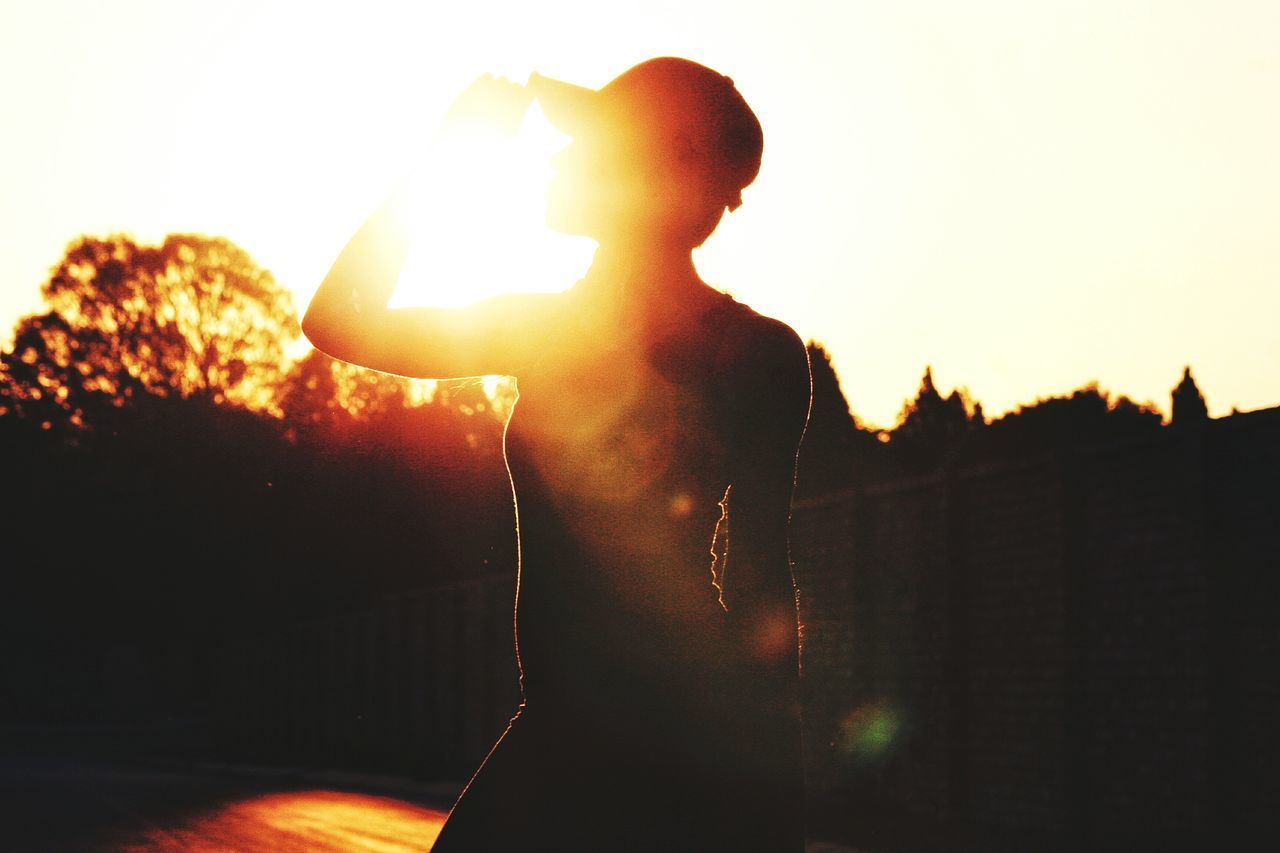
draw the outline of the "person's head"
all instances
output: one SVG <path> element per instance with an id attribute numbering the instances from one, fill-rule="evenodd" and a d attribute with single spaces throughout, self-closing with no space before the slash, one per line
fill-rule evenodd
<path id="1" fill-rule="evenodd" d="M 555 159 L 556 171 L 548 197 L 547 223 L 556 230 L 593 237 L 603 243 L 621 240 L 659 241 L 690 249 L 702 244 L 714 230 L 725 210 L 741 205 L 741 191 L 757 176 L 763 141 L 760 124 L 730 79 L 693 61 L 664 56 L 638 64 L 597 91 L 534 75 L 529 82 L 548 119 L 574 139 Z"/>

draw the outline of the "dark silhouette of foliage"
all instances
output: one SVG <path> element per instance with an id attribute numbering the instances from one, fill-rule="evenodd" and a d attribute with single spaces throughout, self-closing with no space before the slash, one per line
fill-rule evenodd
<path id="1" fill-rule="evenodd" d="M 354 381 L 381 401 L 355 415 L 310 388 L 319 416 L 295 398 L 282 419 L 200 395 L 185 398 L 139 392 L 125 405 L 102 409 L 92 430 L 59 431 L 13 415 L 0 416 L 0 461 L 9 487 L 0 495 L 4 534 L 6 594 L 0 608 L 10 645 L 35 663 L 0 702 L 0 714 L 39 719 L 94 716 L 103 711 L 98 688 L 107 650 L 124 648 L 139 659 L 159 707 L 198 708 L 207 700 L 198 686 L 210 683 L 200 664 L 228 631 L 256 630 L 364 607 L 388 594 L 488 572 L 512 571 L 515 562 L 511 496 L 500 454 L 501 424 L 486 413 L 467 414 L 439 403 L 392 404 L 400 392 L 377 388 L 385 378 L 374 374 Z M 325 376 L 348 367 L 312 358 L 299 373 Z M 0 657 L 0 671 L 17 665 Z"/>
<path id="2" fill-rule="evenodd" d="M 511 494 L 501 456 L 501 423 L 480 386 L 444 390 L 428 400 L 429 386 L 348 365 L 313 352 L 289 367 L 284 353 L 299 331 L 288 295 L 238 247 L 219 239 L 175 235 L 158 247 L 141 247 L 124 237 L 82 239 L 71 245 L 44 288 L 49 310 L 20 321 L 10 350 L 0 355 L 0 463 L 8 488 L 0 492 L 6 593 L 0 600 L 5 649 L 22 649 L 23 662 L 0 655 L 0 715 L 39 719 L 95 716 L 118 704 L 102 695 L 103 669 L 126 661 L 143 673 L 159 706 L 200 707 L 201 665 L 226 631 L 285 623 L 365 606 L 387 594 L 489 571 L 511 571 L 515 564 Z M 317 530 L 316 518 L 341 519 Z"/>
<path id="3" fill-rule="evenodd" d="M 954 454 L 968 439 L 971 433 L 986 422 L 980 406 L 971 402 L 964 391 L 956 389 L 945 398 L 938 392 L 934 384 L 930 366 L 926 366 L 919 390 L 914 400 L 905 404 L 899 415 L 897 426 L 891 432 L 889 447 L 895 463 L 905 472 L 925 472 L 935 469 Z"/>
<path id="4" fill-rule="evenodd" d="M 1100 389 L 1095 381 L 1067 395 L 1044 398 L 995 420 L 977 434 L 964 453 L 965 460 L 993 460 L 1023 458 L 1061 449 L 1073 445 L 1138 438 L 1151 435 L 1161 427 L 1163 419 L 1160 413 L 1149 405 L 1137 403 L 1123 395 L 1112 400 L 1108 392 Z"/>
<path id="5" fill-rule="evenodd" d="M 8 414 L 59 434 L 77 430 L 85 425 L 86 412 L 119 407 L 145 388 L 141 381 L 127 373 L 113 370 L 102 356 L 114 346 L 101 332 L 89 329 L 76 331 L 59 312 L 51 312 L 26 318 L 17 326 L 13 348 L 0 356 L 0 415 Z"/>
<path id="6" fill-rule="evenodd" d="M 1208 416 L 1207 406 L 1204 398 L 1197 386 L 1191 373 L 1190 367 L 1186 365 L 1181 381 L 1173 390 L 1171 394 L 1171 422 L 1177 424 L 1189 423 L 1207 420 Z"/>

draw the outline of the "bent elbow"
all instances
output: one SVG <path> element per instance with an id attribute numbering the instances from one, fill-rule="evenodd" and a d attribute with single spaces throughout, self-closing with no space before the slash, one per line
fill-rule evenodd
<path id="1" fill-rule="evenodd" d="M 327 354 L 333 355 L 333 333 L 330 324 L 317 317 L 315 310 L 309 310 L 302 319 L 300 324 L 302 333 L 313 347 Z"/>
<path id="2" fill-rule="evenodd" d="M 349 321 L 343 321 L 316 310 L 314 305 L 307 312 L 301 322 L 301 331 L 314 348 L 332 357 L 345 361 L 350 361 L 355 344 L 356 333 L 355 324 Z"/>

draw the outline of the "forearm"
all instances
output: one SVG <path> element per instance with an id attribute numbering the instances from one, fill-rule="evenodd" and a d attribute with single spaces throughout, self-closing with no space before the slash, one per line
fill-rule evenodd
<path id="1" fill-rule="evenodd" d="M 313 297 L 302 321 L 302 331 L 318 349 L 344 360 L 359 361 L 351 356 L 362 339 L 372 332 L 385 312 L 408 252 L 409 239 L 408 216 L 408 182 L 404 181 L 392 192 L 346 244 Z"/>

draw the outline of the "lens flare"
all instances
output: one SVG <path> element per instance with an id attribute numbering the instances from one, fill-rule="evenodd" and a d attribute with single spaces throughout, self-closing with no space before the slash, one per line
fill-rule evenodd
<path id="1" fill-rule="evenodd" d="M 899 710 L 889 700 L 881 698 L 858 707 L 841 722 L 835 745 L 840 754 L 849 762 L 857 764 L 878 764 L 887 758 L 897 746 L 903 723 Z"/>

